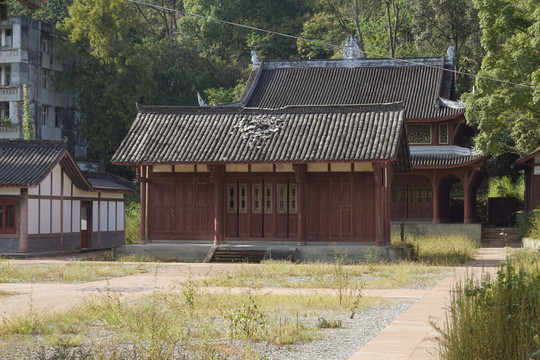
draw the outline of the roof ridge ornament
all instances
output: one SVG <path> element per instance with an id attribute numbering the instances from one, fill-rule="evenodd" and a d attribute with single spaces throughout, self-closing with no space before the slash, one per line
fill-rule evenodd
<path id="1" fill-rule="evenodd" d="M 256 51 L 254 50 L 252 50 L 251 53 L 251 57 L 253 69 L 254 70 L 259 68 L 261 63 L 259 59 Z"/>
<path id="2" fill-rule="evenodd" d="M 345 45 L 343 49 L 343 54 L 342 58 L 345 59 L 360 59 L 362 56 L 362 54 L 357 41 L 355 37 L 351 35 L 347 37 L 347 39 Z"/>
<path id="3" fill-rule="evenodd" d="M 199 106 L 203 107 L 208 106 L 205 102 L 200 93 L 198 92 L 200 91 L 197 91 L 197 95 Z"/>

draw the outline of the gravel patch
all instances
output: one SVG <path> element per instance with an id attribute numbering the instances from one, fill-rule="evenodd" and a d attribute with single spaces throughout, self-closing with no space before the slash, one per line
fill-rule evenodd
<path id="1" fill-rule="evenodd" d="M 270 360 L 293 360 L 297 359 L 324 360 L 336 360 L 347 359 L 387 326 L 396 319 L 413 304 L 418 300 L 400 299 L 398 301 L 378 307 L 369 308 L 355 315 L 353 320 L 348 313 L 320 312 L 318 316 L 333 320 L 341 320 L 343 328 L 327 329 L 320 329 L 322 338 L 308 343 L 291 345 L 279 346 L 258 343 L 257 348 L 263 358 Z"/>

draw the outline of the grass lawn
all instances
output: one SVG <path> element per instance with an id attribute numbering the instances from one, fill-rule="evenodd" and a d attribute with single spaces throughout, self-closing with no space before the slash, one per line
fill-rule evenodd
<path id="1" fill-rule="evenodd" d="M 114 277 L 127 276 L 143 272 L 148 272 L 156 269 L 156 265 L 144 264 L 129 264 L 106 262 L 88 262 L 74 261 L 67 263 L 23 263 L 16 260 L 5 260 L 0 262 L 0 283 L 11 283 L 26 282 L 41 283 L 45 282 L 58 283 L 66 283 L 87 282 L 107 279 Z"/>

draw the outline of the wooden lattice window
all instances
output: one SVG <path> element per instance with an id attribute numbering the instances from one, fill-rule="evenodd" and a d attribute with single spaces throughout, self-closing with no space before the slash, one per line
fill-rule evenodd
<path id="1" fill-rule="evenodd" d="M 414 187 L 410 187 L 408 190 L 408 203 L 415 203 L 415 189 Z"/>
<path id="2" fill-rule="evenodd" d="M 272 213 L 272 184 L 265 184 L 265 204 L 264 209 L 265 213 Z"/>
<path id="3" fill-rule="evenodd" d="M 391 202 L 394 204 L 399 202 L 399 188 L 395 187 L 392 187 L 391 192 Z"/>
<path id="4" fill-rule="evenodd" d="M 417 204 L 421 204 L 425 202 L 424 195 L 424 188 L 419 187 L 419 188 L 416 189 L 416 202 Z"/>
<path id="5" fill-rule="evenodd" d="M 407 128 L 408 140 L 410 144 L 432 144 L 431 135 L 431 124 L 418 124 L 416 125 L 408 125 Z"/>
<path id="6" fill-rule="evenodd" d="M 400 187 L 399 190 L 399 203 L 403 204 L 407 202 L 407 189 L 404 187 Z"/>
<path id="7" fill-rule="evenodd" d="M 290 191 L 289 196 L 289 211 L 292 215 L 297 213 L 297 184 L 290 184 L 289 191 Z"/>
<path id="8" fill-rule="evenodd" d="M 261 203 L 262 197 L 261 184 L 253 184 L 252 187 L 252 213 L 261 213 Z"/>
<path id="9" fill-rule="evenodd" d="M 239 212 L 242 213 L 247 213 L 247 184 L 240 184 L 239 187 Z"/>
<path id="10" fill-rule="evenodd" d="M 430 188 L 425 188 L 425 203 L 429 203 L 428 204 L 432 203 L 432 196 L 433 198 L 432 189 Z"/>
<path id="11" fill-rule="evenodd" d="M 230 213 L 236 213 L 237 211 L 237 198 L 236 193 L 237 189 L 236 184 L 227 184 L 227 212 Z"/>
<path id="12" fill-rule="evenodd" d="M 287 184 L 277 184 L 277 213 L 284 214 L 282 213 L 287 213 Z"/>
<path id="13" fill-rule="evenodd" d="M 448 144 L 448 124 L 444 123 L 446 124 L 439 124 L 439 143 L 442 144 Z"/>

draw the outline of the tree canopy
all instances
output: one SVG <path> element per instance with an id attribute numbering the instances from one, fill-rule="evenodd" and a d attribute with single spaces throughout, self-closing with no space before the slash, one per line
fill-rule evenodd
<path id="1" fill-rule="evenodd" d="M 478 126 L 479 132 L 476 138 L 476 146 L 486 154 L 497 155 L 507 152 L 528 153 L 540 148 L 540 4 L 538 0 L 474 0 L 474 4 L 477 8 L 482 31 L 481 44 L 485 51 L 479 75 L 532 86 L 526 87 L 477 78 L 475 91 L 463 95 L 467 108 L 466 116 L 469 123 Z"/>

